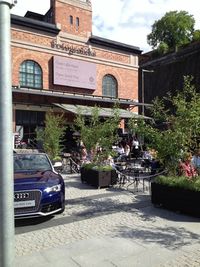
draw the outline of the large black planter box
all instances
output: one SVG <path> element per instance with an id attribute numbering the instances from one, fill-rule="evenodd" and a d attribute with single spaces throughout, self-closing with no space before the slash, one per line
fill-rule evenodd
<path id="1" fill-rule="evenodd" d="M 107 186 L 113 185 L 117 183 L 117 174 L 115 170 L 105 171 L 100 171 L 98 170 L 81 168 L 81 181 L 89 184 L 98 188 L 105 187 L 109 187 Z"/>
<path id="2" fill-rule="evenodd" d="M 171 210 L 180 212 L 194 216 L 199 217 L 200 217 L 200 192 L 174 187 L 169 186 L 156 183 L 157 182 L 152 182 L 151 187 L 151 200 L 153 204 L 158 205 Z"/>

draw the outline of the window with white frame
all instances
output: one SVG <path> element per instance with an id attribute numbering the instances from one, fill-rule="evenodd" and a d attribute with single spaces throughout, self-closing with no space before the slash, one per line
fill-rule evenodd
<path id="1" fill-rule="evenodd" d="M 28 60 L 24 60 L 20 66 L 20 75 L 19 79 L 20 85 L 21 87 L 40 88 L 42 88 L 42 70 L 38 63 L 34 62 L 36 61 Z"/>
<path id="2" fill-rule="evenodd" d="M 103 77 L 102 88 L 102 94 L 103 96 L 107 96 L 117 98 L 118 96 L 118 86 L 117 81 L 113 75 L 108 74 Z"/>

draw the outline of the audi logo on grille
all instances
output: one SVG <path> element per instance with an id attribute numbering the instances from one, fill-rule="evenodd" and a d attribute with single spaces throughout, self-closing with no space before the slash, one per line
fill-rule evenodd
<path id="1" fill-rule="evenodd" d="M 21 200 L 28 199 L 30 195 L 28 192 L 23 192 L 25 193 L 15 193 L 14 195 L 14 199 L 17 200 Z"/>

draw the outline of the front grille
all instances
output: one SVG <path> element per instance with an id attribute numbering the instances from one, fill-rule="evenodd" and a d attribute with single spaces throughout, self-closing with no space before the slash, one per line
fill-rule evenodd
<path id="1" fill-rule="evenodd" d="M 15 191 L 14 194 L 14 201 L 15 203 L 18 207 L 14 209 L 15 215 L 18 215 L 31 212 L 35 212 L 38 211 L 40 204 L 41 198 L 41 194 L 42 194 L 40 190 L 27 190 L 25 191 Z M 26 206 L 24 205 L 33 202 L 31 201 L 35 201 L 34 204 L 34 206 Z"/>

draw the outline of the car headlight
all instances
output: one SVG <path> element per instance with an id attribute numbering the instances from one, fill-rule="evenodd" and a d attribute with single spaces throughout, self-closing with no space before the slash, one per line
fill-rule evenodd
<path id="1" fill-rule="evenodd" d="M 57 192 L 61 191 L 61 184 L 59 184 L 51 187 L 47 187 L 44 191 L 48 193 L 51 192 Z"/>

